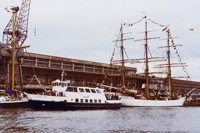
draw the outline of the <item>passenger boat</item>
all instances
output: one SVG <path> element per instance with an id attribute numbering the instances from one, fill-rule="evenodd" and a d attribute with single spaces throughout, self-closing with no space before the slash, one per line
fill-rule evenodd
<path id="1" fill-rule="evenodd" d="M 56 80 L 52 82 L 53 88 L 52 86 L 52 91 L 45 91 L 44 93 L 38 94 L 32 94 L 26 93 L 26 95 L 29 101 L 31 109 L 39 109 L 58 110 L 65 110 L 86 109 L 120 109 L 121 105 L 121 101 L 117 95 L 113 93 L 104 93 L 104 89 L 96 88 L 85 87 L 81 87 L 71 86 L 70 80 L 66 81 L 64 81 Z"/>

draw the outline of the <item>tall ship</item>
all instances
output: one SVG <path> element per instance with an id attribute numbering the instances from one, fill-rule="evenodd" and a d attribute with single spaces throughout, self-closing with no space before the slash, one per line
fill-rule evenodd
<path id="1" fill-rule="evenodd" d="M 30 104 L 31 109 L 48 110 L 67 110 L 86 109 L 120 109 L 121 105 L 121 101 L 119 97 L 116 93 L 108 93 L 104 92 L 104 89 L 99 88 L 81 87 L 75 86 L 71 86 L 71 85 L 70 81 L 64 81 L 56 80 L 52 82 L 52 86 L 53 86 L 51 91 L 44 91 L 43 93 L 37 94 L 30 94 L 26 93 L 28 99 Z"/>
<path id="2" fill-rule="evenodd" d="M 167 33 L 167 46 L 163 46 L 158 48 L 166 48 L 166 52 L 167 57 L 153 57 L 150 51 L 150 46 L 149 48 L 148 40 L 153 39 L 159 39 L 159 37 L 148 37 L 148 32 L 152 32 L 152 30 L 148 30 L 147 24 L 147 16 L 145 16 L 139 21 L 135 23 L 129 24 L 125 23 L 121 25 L 120 31 L 118 35 L 118 39 L 114 42 L 120 42 L 120 46 L 118 46 L 120 50 L 120 54 L 121 59 L 119 60 L 113 60 L 113 56 L 111 59 L 111 64 L 115 65 L 116 64 L 120 64 L 121 78 L 121 88 L 117 88 L 117 91 L 120 92 L 122 102 L 122 106 L 129 107 L 137 107 L 135 106 L 142 107 L 148 106 L 155 107 L 166 107 L 183 106 L 184 103 L 186 98 L 185 96 L 182 96 L 172 90 L 173 88 L 173 79 L 171 75 L 171 68 L 174 67 L 185 67 L 185 63 L 180 62 L 178 63 L 172 63 L 170 59 L 170 55 L 171 55 L 170 51 L 170 47 L 174 47 L 175 48 L 176 46 L 173 41 L 170 31 L 168 27 L 157 23 L 149 19 L 148 20 L 149 20 L 155 24 L 161 26 L 163 32 Z M 123 35 L 129 33 L 123 33 L 123 27 L 126 26 L 131 27 L 140 22 L 144 20 L 145 22 L 145 31 L 140 33 L 145 33 L 145 38 L 136 40 L 134 41 L 143 41 L 145 42 L 144 47 L 144 57 L 137 58 L 131 59 L 125 59 L 125 55 L 128 54 L 125 52 L 124 45 L 124 40 L 130 40 L 134 38 L 124 39 Z M 125 81 L 125 65 L 126 63 L 133 64 L 144 64 L 144 73 L 137 75 L 141 75 L 145 77 L 145 83 L 141 84 L 139 88 L 137 85 L 137 88 L 131 89 L 126 88 Z M 158 69 L 164 68 L 168 70 L 164 72 L 150 72 L 149 62 L 150 63 L 151 62 L 155 63 L 156 62 L 163 62 L 164 60 L 167 64 L 155 64 L 154 68 L 160 68 Z M 161 77 L 153 76 L 157 74 L 164 74 L 167 76 L 159 78 Z"/>

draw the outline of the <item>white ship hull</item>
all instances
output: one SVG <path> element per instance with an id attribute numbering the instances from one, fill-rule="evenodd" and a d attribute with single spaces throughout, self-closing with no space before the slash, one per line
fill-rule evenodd
<path id="1" fill-rule="evenodd" d="M 149 100 L 135 99 L 134 97 L 122 96 L 121 98 L 121 102 L 123 103 L 121 103 L 123 107 L 176 107 L 183 106 L 183 105 L 185 101 L 185 97 L 180 97 L 179 99 L 173 100 Z"/>

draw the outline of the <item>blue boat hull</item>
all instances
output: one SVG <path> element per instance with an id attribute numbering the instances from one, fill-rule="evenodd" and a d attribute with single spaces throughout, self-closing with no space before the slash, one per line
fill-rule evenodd
<path id="1" fill-rule="evenodd" d="M 32 109 L 51 110 L 73 110 L 82 109 L 82 110 L 86 109 L 90 110 L 95 109 L 120 109 L 121 105 L 121 103 L 75 103 L 63 102 L 47 101 L 43 101 L 29 100 L 30 104 L 30 106 Z"/>

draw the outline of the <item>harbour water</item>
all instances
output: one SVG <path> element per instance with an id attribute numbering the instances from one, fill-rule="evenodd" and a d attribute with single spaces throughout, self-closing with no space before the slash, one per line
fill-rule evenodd
<path id="1" fill-rule="evenodd" d="M 133 108 L 122 108 L 119 110 L 88 110 L 66 111 L 36 111 L 29 109 L 0 109 L 0 132 L 49 132 L 76 132 L 74 133 L 89 132 L 102 133 L 106 132 L 117 133 L 140 132 L 145 133 L 158 132 L 158 133 L 162 132 L 167 133 L 174 132 L 187 133 L 200 132 L 200 107 L 155 107 L 135 107 Z"/>

